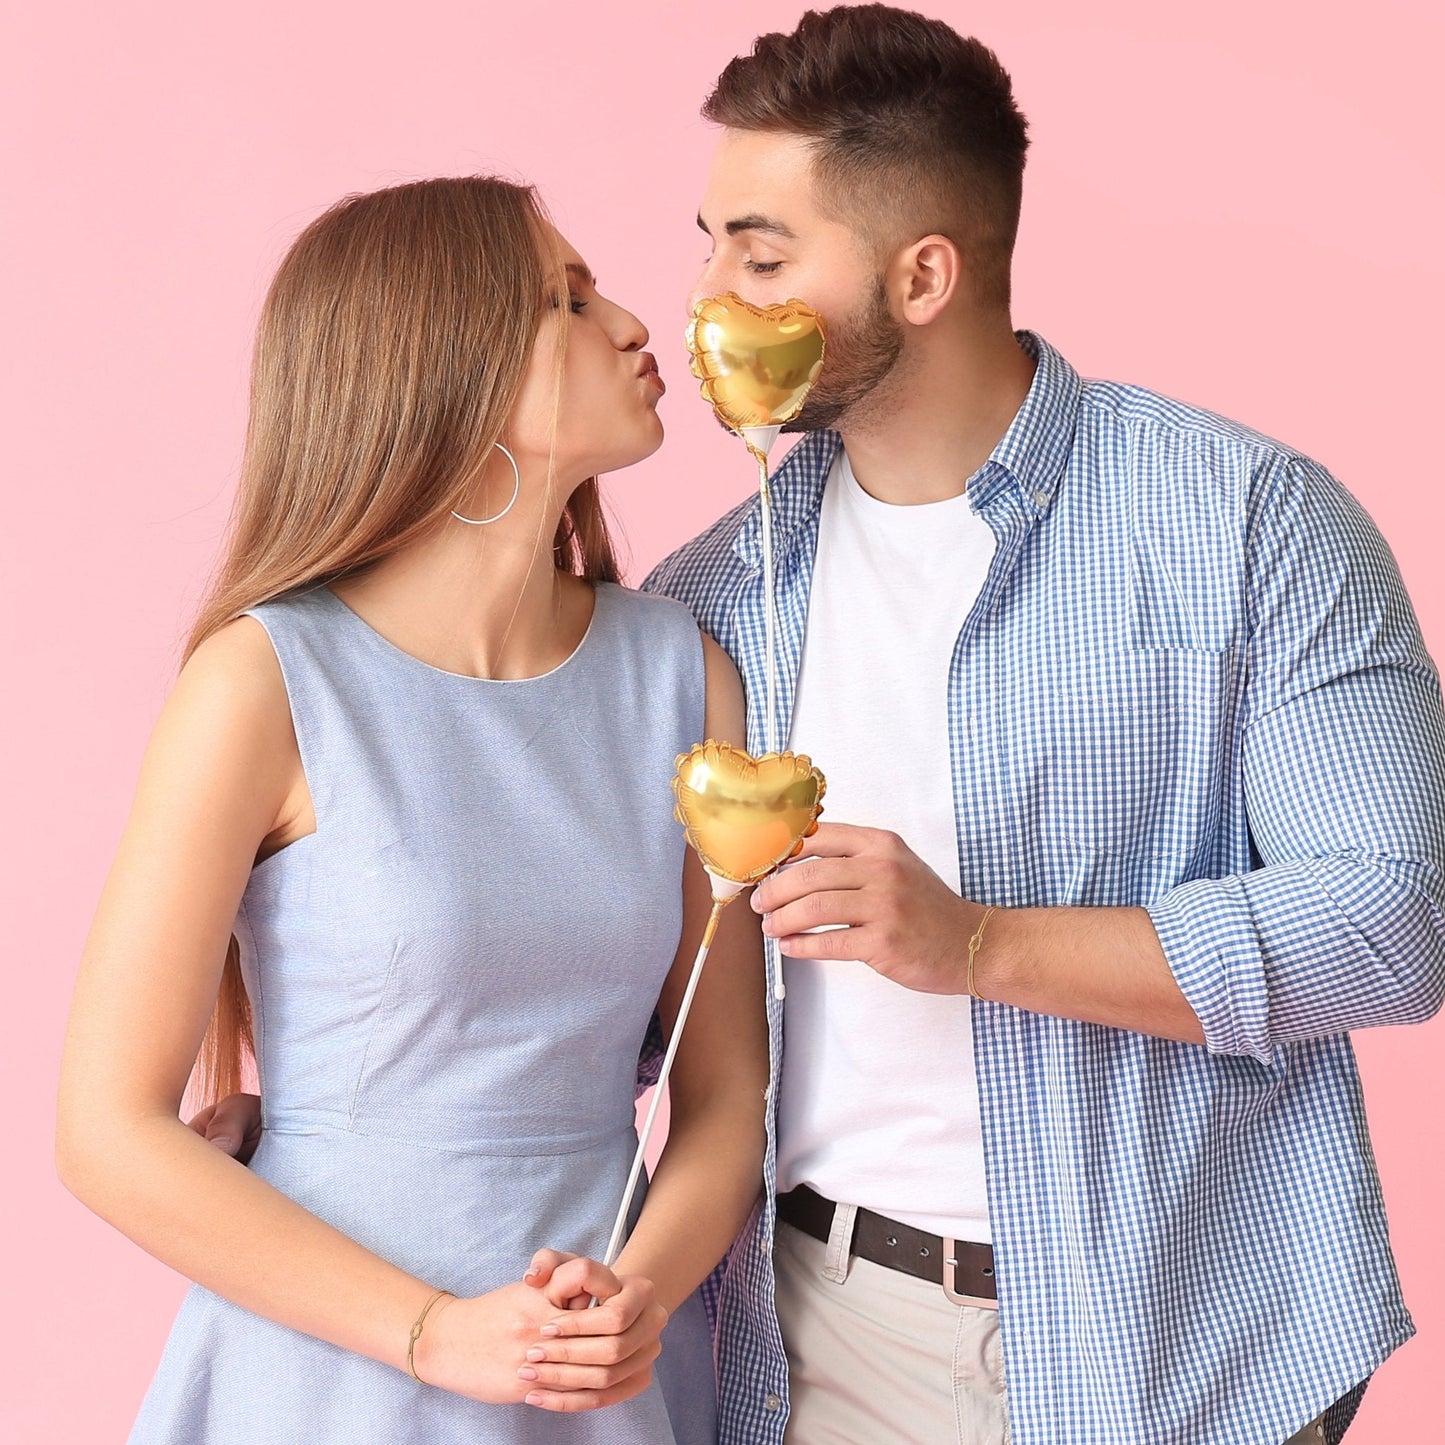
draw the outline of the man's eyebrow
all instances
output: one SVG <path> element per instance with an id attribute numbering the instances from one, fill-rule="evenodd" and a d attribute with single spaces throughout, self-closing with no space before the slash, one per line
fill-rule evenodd
<path id="1" fill-rule="evenodd" d="M 724 230 L 728 236 L 735 236 L 745 232 L 754 232 L 786 239 L 796 239 L 795 233 L 781 221 L 761 214 L 750 214 L 728 221 L 725 225 Z M 711 236 L 711 231 L 699 213 L 696 223 L 704 233 Z"/>

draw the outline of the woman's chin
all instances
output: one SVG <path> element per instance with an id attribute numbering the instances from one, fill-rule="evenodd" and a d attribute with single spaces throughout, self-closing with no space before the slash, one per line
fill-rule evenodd
<path id="1" fill-rule="evenodd" d="M 619 448 L 607 465 L 598 468 L 599 472 L 616 472 L 636 464 L 654 455 L 662 445 L 664 438 L 664 429 L 661 421 L 654 412 L 649 434 L 639 438 L 635 444 L 625 449 Z"/>

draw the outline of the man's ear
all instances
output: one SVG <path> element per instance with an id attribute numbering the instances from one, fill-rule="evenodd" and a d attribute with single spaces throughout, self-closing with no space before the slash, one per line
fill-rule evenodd
<path id="1" fill-rule="evenodd" d="M 900 250 L 889 267 L 888 288 L 900 319 L 909 324 L 926 325 L 934 321 L 952 302 L 965 279 L 963 258 L 955 242 L 940 234 L 930 234 Z"/>

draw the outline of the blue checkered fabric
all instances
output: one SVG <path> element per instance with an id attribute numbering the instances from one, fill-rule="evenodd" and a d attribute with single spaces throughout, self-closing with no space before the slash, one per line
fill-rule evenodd
<path id="1" fill-rule="evenodd" d="M 988 1003 L 974 1006 L 973 1024 L 1013 1439 L 1021 1445 L 1272 1445 L 1347 1396 L 1413 1331 L 1396 1278 L 1348 1030 L 1427 1019 L 1445 991 L 1445 726 L 1439 684 L 1388 548 L 1358 504 L 1315 462 L 1239 425 L 1131 386 L 1085 381 L 1039 337 L 1019 333 L 1039 367 L 1021 412 L 968 490 L 999 542 L 982 594 L 961 629 L 948 683 L 959 860 L 966 895 L 999 906 L 1144 906 L 1208 1041 L 1202 1048 Z M 778 1445 L 788 1410 L 787 1366 L 772 1300 L 773 1206 L 765 1202 L 730 1258 L 720 1286 L 718 1337 L 723 1442 Z M 645 584 L 683 601 L 740 665 L 751 701 L 750 746 L 760 748 L 764 621 L 757 500 L 749 500 L 664 562 Z M 802 647 L 821 495 L 840 437 L 819 432 L 795 447 L 775 479 L 781 710 L 789 716 Z M 768 999 L 774 1098 L 782 1059 L 782 1005 Z M 769 1135 L 765 1184 L 775 1185 L 775 1144 Z"/>

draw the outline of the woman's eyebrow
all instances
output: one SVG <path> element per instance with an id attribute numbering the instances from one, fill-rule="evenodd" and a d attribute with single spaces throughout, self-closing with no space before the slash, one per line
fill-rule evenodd
<path id="1" fill-rule="evenodd" d="M 566 272 L 584 285 L 596 286 L 596 278 L 585 264 L 568 262 L 565 266 Z"/>

